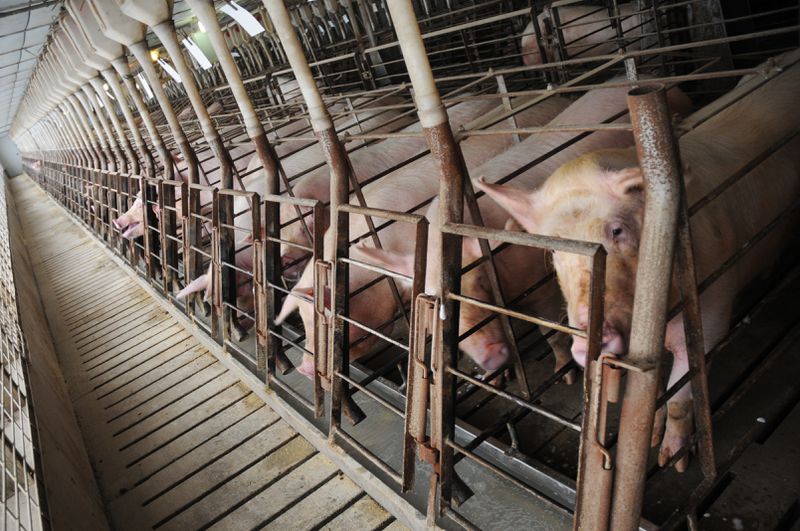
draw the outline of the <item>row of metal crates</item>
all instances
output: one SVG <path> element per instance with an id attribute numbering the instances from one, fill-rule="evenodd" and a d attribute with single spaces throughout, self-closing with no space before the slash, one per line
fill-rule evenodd
<path id="1" fill-rule="evenodd" d="M 434 522 L 445 527 L 522 529 L 535 520 L 542 528 L 604 528 L 619 508 L 610 506 L 617 453 L 616 444 L 626 397 L 618 397 L 620 382 L 649 376 L 650 368 L 600 354 L 595 320 L 586 331 L 564 322 L 563 315 L 534 315 L 522 309 L 527 299 L 558 288 L 552 272 L 511 296 L 502 290 L 502 255 L 544 248 L 590 256 L 593 301 L 603 301 L 606 254 L 600 244 L 547 238 L 478 221 L 487 205 L 448 156 L 449 145 L 417 122 L 414 95 L 386 2 L 355 2 L 290 5 L 292 21 L 345 152 L 338 160 L 328 155 L 326 141 L 310 124 L 309 101 L 302 98 L 274 28 L 249 40 L 228 25 L 225 38 L 274 154 L 283 166 L 272 194 L 255 192 L 247 185 L 264 174 L 230 83 L 219 65 L 204 71 L 195 63 L 195 78 L 206 106 L 218 105 L 211 117 L 230 161 L 228 170 L 196 119 L 182 83 L 163 82 L 182 130 L 172 131 L 163 102 L 155 96 L 144 101 L 171 157 L 167 161 L 148 137 L 143 141 L 151 157 L 136 157 L 140 175 L 126 171 L 133 165 L 97 125 L 108 107 L 74 105 L 71 110 L 39 131 L 64 123 L 64 131 L 22 142 L 27 173 L 110 248 L 266 384 Z M 685 134 L 795 65 L 796 51 L 769 63 L 764 60 L 797 47 L 797 6 L 786 3 L 738 13 L 749 6 L 704 1 L 574 2 L 422 2 L 413 3 L 431 70 L 454 125 L 459 108 L 482 109 L 452 129 L 470 178 L 497 154 L 481 155 L 481 146 L 492 142 L 531 154 L 491 178 L 495 183 L 516 182 L 591 135 L 633 131 L 641 141 L 642 108 L 615 110 L 567 125 L 550 122 L 564 107 L 603 84 L 604 89 L 659 83 L 681 87 L 700 109 L 678 125 L 675 134 Z M 698 463 L 682 476 L 650 464 L 629 487 L 645 505 L 639 528 L 698 526 L 698 506 L 717 485 L 710 400 L 704 394 L 706 352 L 694 348 L 690 374 L 659 395 L 653 405 L 662 406 L 685 384 L 695 388 L 695 435 L 666 464 L 672 466 L 697 447 Z M 509 362 L 488 370 L 458 351 L 493 326 L 510 339 Z M 556 360 L 552 347 L 563 334 L 589 338 L 596 359 L 583 374 L 583 384 L 566 385 L 580 374 L 574 361 Z M 406 271 L 381 266 L 361 256 L 363 246 L 378 247 L 396 231 L 408 235 L 402 245 L 411 258 Z M 677 246 L 687 314 L 697 314 L 693 266 Z M 472 270 L 486 271 L 485 297 L 471 297 L 463 284 Z M 465 212 L 462 219 L 441 224 L 424 216 L 438 196 L 438 208 Z M 211 298 L 175 295 L 207 272 Z M 477 240 L 474 261 L 457 262 L 463 238 Z M 306 197 L 308 181 L 325 176 L 326 198 Z M 465 329 L 446 317 L 471 311 L 483 316 Z M 280 315 L 287 300 L 295 300 L 306 319 Z M 141 212 L 138 227 L 117 222 L 132 209 Z M 409 202 L 411 186 L 431 187 L 432 192 Z M 383 299 L 393 299 L 396 310 L 378 320 Z M 242 2 L 263 21 L 270 20 L 264 8 Z M 526 126 L 532 108 L 548 118 Z M 431 172 L 418 181 L 397 179 L 417 171 Z M 433 261 L 429 241 L 444 253 L 445 260 Z M 793 136 L 752 162 L 757 163 L 789 143 Z M 426 285 L 426 270 L 433 272 L 435 290 Z M 754 237 L 756 242 L 793 210 Z M 130 147 L 137 141 L 129 128 L 124 135 Z M 193 150 L 197 167 L 183 152 L 187 145 Z M 653 129 L 673 131 L 664 120 Z M 638 105 L 653 105 L 647 93 Z M 350 200 L 340 201 L 342 186 Z M 729 91 L 745 75 L 749 80 Z"/>

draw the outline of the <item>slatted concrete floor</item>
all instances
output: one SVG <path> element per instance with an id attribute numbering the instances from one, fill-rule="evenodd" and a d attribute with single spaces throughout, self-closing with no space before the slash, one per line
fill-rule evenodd
<path id="1" fill-rule="evenodd" d="M 42 298 L 67 383 L 112 526 L 117 529 L 359 529 L 401 528 L 400 524 L 295 431 L 200 344 L 191 331 L 180 325 L 157 303 L 27 177 L 19 177 L 11 183 Z"/>

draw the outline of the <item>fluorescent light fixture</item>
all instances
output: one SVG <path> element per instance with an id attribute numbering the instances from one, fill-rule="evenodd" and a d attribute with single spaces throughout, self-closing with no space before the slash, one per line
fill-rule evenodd
<path id="1" fill-rule="evenodd" d="M 137 73 L 137 77 L 139 80 L 139 84 L 137 85 L 140 90 L 143 90 L 148 100 L 149 99 L 153 99 L 154 95 L 151 88 L 147 82 L 142 72 Z"/>
<path id="2" fill-rule="evenodd" d="M 265 31 L 265 29 L 256 19 L 252 14 L 233 1 L 228 1 L 220 7 L 220 10 L 228 15 L 232 18 L 251 36 L 255 36 Z"/>
<path id="3" fill-rule="evenodd" d="M 182 42 L 184 46 L 203 69 L 206 70 L 212 68 L 212 64 L 203 52 L 195 42 L 189 37 L 186 37 Z"/>
<path id="4" fill-rule="evenodd" d="M 198 21 L 198 28 L 199 32 L 205 33 L 207 31 L 202 23 L 203 22 Z"/>
<path id="5" fill-rule="evenodd" d="M 182 83 L 181 77 L 179 75 L 172 66 L 163 59 L 159 58 L 158 62 L 161 66 L 173 80 L 179 83 Z"/>
<path id="6" fill-rule="evenodd" d="M 105 106 L 102 101 L 99 95 L 95 95 L 95 97 L 100 107 L 100 108 L 104 108 Z"/>

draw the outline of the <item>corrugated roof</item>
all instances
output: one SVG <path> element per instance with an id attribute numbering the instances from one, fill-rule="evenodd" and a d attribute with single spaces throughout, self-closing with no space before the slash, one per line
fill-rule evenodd
<path id="1" fill-rule="evenodd" d="M 50 0 L 30 0 L 26 2 L 18 0 L 0 0 L 0 136 L 6 135 L 27 86 L 51 27 L 60 12 L 62 2 Z"/>

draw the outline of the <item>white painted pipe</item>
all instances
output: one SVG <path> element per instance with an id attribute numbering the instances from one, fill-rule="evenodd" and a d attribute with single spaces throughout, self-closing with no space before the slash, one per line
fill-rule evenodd
<path id="1" fill-rule="evenodd" d="M 263 1 L 282 44 L 283 49 L 296 78 L 304 99 L 307 104 L 312 126 L 315 132 L 320 132 L 333 128 L 333 123 L 314 79 L 303 49 L 290 19 L 289 13 L 283 0 L 263 0 Z"/>

